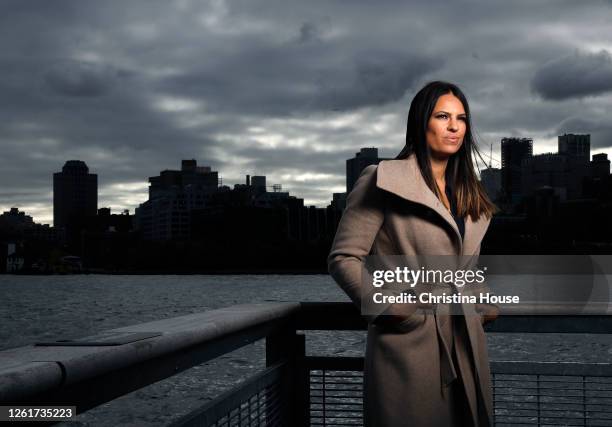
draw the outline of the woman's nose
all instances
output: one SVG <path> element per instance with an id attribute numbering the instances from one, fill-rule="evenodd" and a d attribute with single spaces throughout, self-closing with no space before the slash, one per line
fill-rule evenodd
<path id="1" fill-rule="evenodd" d="M 458 125 L 456 120 L 452 119 L 450 120 L 449 121 L 448 130 L 453 131 L 457 131 L 458 129 Z"/>

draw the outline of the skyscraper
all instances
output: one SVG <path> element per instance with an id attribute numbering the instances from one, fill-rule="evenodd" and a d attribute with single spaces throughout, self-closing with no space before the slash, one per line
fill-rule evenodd
<path id="1" fill-rule="evenodd" d="M 547 153 L 535 155 L 522 162 L 522 192 L 524 196 L 532 195 L 544 187 L 550 188 L 561 202 L 583 198 L 585 180 L 593 176 L 593 172 L 599 163 L 589 162 L 590 152 L 590 135 L 565 134 L 558 136 L 558 153 Z M 606 171 L 606 166 L 602 163 L 600 167 L 602 172 Z"/>
<path id="2" fill-rule="evenodd" d="M 558 136 L 558 153 L 561 154 L 576 158 L 586 163 L 590 161 L 590 134 L 566 134 Z"/>
<path id="3" fill-rule="evenodd" d="M 493 201 L 497 200 L 499 197 L 501 189 L 501 170 L 498 168 L 494 168 L 490 167 L 482 170 L 480 174 L 481 182 L 490 199 Z"/>
<path id="4" fill-rule="evenodd" d="M 530 138 L 502 138 L 501 143 L 502 165 L 501 177 L 502 191 L 509 202 L 514 203 L 518 202 L 522 196 L 521 169 L 521 164 L 523 160 L 532 157 L 533 151 L 533 140 Z"/>
<path id="5" fill-rule="evenodd" d="M 160 172 L 159 176 L 149 177 L 149 200 L 136 207 L 136 225 L 145 240 L 160 240 L 185 239 L 189 238 L 191 222 L 191 211 L 205 207 L 213 193 L 217 192 L 219 180 L 217 171 L 212 171 L 209 166 L 197 166 L 196 160 L 190 159 L 181 161 L 181 170 L 164 170 Z"/>
<path id="6" fill-rule="evenodd" d="M 60 228 L 83 223 L 85 218 L 96 215 L 97 211 L 97 174 L 91 174 L 86 163 L 80 160 L 69 160 L 64 165 L 61 172 L 54 173 L 53 182 L 54 226 Z"/>
<path id="7" fill-rule="evenodd" d="M 378 157 L 378 148 L 371 147 L 373 148 L 361 148 L 360 152 L 356 153 L 354 158 L 348 159 L 346 161 L 346 182 L 347 192 L 349 194 L 361 173 L 367 166 L 375 164 L 377 165 L 382 159 Z"/>
<path id="8" fill-rule="evenodd" d="M 607 177 L 610 173 L 610 165 L 611 163 L 608 157 L 607 153 L 600 153 L 592 156 L 592 160 L 590 165 L 591 167 L 591 176 L 596 177 Z"/>

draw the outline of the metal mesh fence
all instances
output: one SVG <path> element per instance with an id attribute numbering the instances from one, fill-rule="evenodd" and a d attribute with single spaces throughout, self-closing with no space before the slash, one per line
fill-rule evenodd
<path id="1" fill-rule="evenodd" d="M 363 372 L 355 371 L 311 370 L 310 375 L 310 425 L 324 425 L 361 426 L 363 421 Z"/>
<path id="2" fill-rule="evenodd" d="M 491 364 L 495 423 L 497 427 L 516 426 L 612 426 L 612 375 L 608 375 L 611 366 L 573 363 L 571 369 L 561 364 L 529 362 L 504 362 Z M 309 407 L 308 412 L 310 426 L 363 426 L 363 371 L 355 367 L 356 358 L 328 357 L 311 358 L 307 374 Z M 266 376 L 234 391 L 229 395 L 214 402 L 205 409 L 201 415 L 180 425 L 187 426 L 282 426 L 282 406 L 286 404 L 287 396 L 281 395 L 280 378 Z M 586 373 L 592 371 L 598 375 L 553 375 L 550 370 Z M 346 370 L 341 369 L 345 361 Z"/>
<path id="3" fill-rule="evenodd" d="M 281 426 L 281 401 L 278 384 L 273 384 L 267 387 L 239 403 L 214 422 L 206 425 L 213 427 L 222 427 L 247 426 L 251 427 L 264 426 Z"/>
<path id="4" fill-rule="evenodd" d="M 496 426 L 520 426 L 527 425 L 550 426 L 612 426 L 612 378 L 608 377 L 576 376 L 565 375 L 561 376 L 546 375 L 495 374 L 492 379 L 494 394 L 494 402 Z"/>
<path id="5" fill-rule="evenodd" d="M 266 426 L 281 426 L 287 424 L 282 418 L 288 401 L 282 392 L 282 364 L 277 364 L 250 378 L 235 388 L 221 395 L 201 408 L 188 414 L 170 425 L 169 427 L 222 427 L 247 426 L 251 427 Z"/>
<path id="6" fill-rule="evenodd" d="M 503 362 L 491 364 L 495 422 L 497 427 L 512 426 L 612 426 L 612 364 L 560 364 L 541 362 Z M 343 358 L 328 358 L 330 369 L 325 369 L 326 358 L 316 358 L 316 369 L 309 369 L 310 393 L 310 426 L 341 426 L 345 425 L 358 426 L 363 425 L 363 372 L 359 370 L 338 370 Z M 571 372 L 578 372 L 582 375 L 572 375 Z M 554 375 L 555 370 L 563 374 Z"/>

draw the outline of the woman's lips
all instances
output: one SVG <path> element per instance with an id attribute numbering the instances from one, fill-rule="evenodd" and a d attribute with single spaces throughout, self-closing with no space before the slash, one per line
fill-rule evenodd
<path id="1" fill-rule="evenodd" d="M 460 139 L 457 137 L 445 137 L 445 139 L 451 142 L 455 143 L 459 142 Z"/>

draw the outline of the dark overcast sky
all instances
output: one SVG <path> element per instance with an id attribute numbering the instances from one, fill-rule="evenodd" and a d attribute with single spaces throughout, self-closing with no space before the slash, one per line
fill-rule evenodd
<path id="1" fill-rule="evenodd" d="M 243 183 L 245 174 L 261 174 L 312 205 L 326 206 L 333 192 L 344 191 L 345 161 L 362 147 L 377 146 L 382 156 L 394 156 L 403 147 L 405 120 L 411 98 L 425 82 L 439 78 L 457 83 L 469 99 L 475 128 L 485 153 L 493 142 L 494 157 L 499 158 L 499 140 L 505 136 L 534 137 L 534 152 L 556 151 L 556 136 L 564 132 L 591 133 L 592 153 L 612 151 L 612 3 L 607 1 L 437 1 L 417 2 L 395 1 L 151 1 L 21 1 L 2 1 L 0 17 L 0 210 L 16 205 L 42 223 L 52 223 L 52 175 L 69 159 L 83 159 L 99 177 L 99 206 L 132 210 L 147 198 L 147 178 L 164 169 L 178 169 L 182 158 L 194 158 L 218 171 L 225 184 Z"/>

